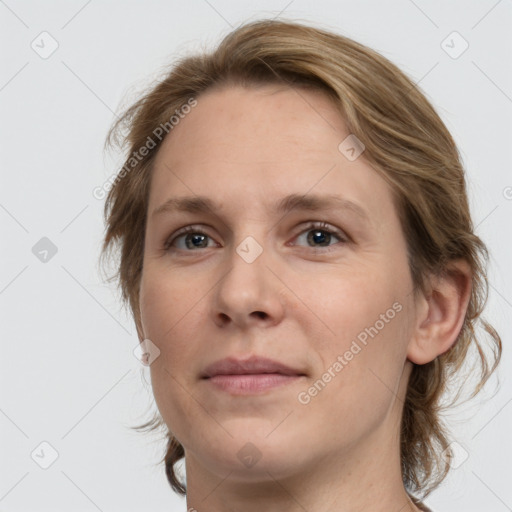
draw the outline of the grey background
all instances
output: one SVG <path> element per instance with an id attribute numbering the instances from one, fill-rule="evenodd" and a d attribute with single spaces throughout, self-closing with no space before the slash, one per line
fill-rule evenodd
<path id="1" fill-rule="evenodd" d="M 134 433 L 127 427 L 144 421 L 152 403 L 148 369 L 142 367 L 132 352 L 138 342 L 133 322 L 121 308 L 115 289 L 103 283 L 97 264 L 103 229 L 102 202 L 93 197 L 92 189 L 103 184 L 121 161 L 120 155 L 103 156 L 103 140 L 121 101 L 128 101 L 178 55 L 210 47 L 241 22 L 275 16 L 307 22 L 347 35 L 381 52 L 414 79 L 434 105 L 458 143 L 467 170 L 472 211 L 477 231 L 491 250 L 489 302 L 486 315 L 508 345 L 511 333 L 512 293 L 510 222 L 512 211 L 511 133 L 512 93 L 511 44 L 512 6 L 510 1 L 375 1 L 293 0 L 251 2 L 230 0 L 152 1 L 0 1 L 1 66 L 0 71 L 0 124 L 1 158 L 0 219 L 2 230 L 0 280 L 0 303 L 2 350 L 0 373 L 0 511 L 153 511 L 186 510 L 185 501 L 173 495 L 157 462 L 165 446 L 154 437 Z M 501 388 L 491 401 L 496 382 L 493 378 L 480 397 L 448 417 L 455 438 L 469 455 L 426 502 L 437 511 L 512 511 L 511 462 L 512 387 L 509 378 L 512 362 L 506 350 L 500 373 Z M 462 40 L 445 39 L 456 30 L 470 46 L 456 59 L 445 51 L 450 44 L 452 54 L 462 50 Z M 30 45 L 40 45 L 39 53 L 52 48 L 44 30 L 59 44 L 56 51 L 45 60 Z M 51 462 L 52 448 L 59 456 L 46 470 L 39 465 Z M 49 251 L 45 263 L 35 256 L 46 247 Z"/>

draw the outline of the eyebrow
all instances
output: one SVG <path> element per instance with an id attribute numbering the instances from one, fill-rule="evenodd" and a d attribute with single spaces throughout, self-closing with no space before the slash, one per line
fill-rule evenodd
<path id="1" fill-rule="evenodd" d="M 272 212 L 276 214 L 286 214 L 292 211 L 315 211 L 333 209 L 345 210 L 354 213 L 364 221 L 369 222 L 369 216 L 365 209 L 359 205 L 345 198 L 335 195 L 319 195 L 309 194 L 305 195 L 295 194 L 291 194 L 284 197 L 273 205 Z M 164 213 L 180 212 L 197 213 L 202 213 L 216 215 L 221 208 L 216 202 L 209 198 L 204 196 L 186 196 L 182 197 L 175 197 L 167 199 L 164 203 L 155 209 L 152 214 L 153 218 Z"/>

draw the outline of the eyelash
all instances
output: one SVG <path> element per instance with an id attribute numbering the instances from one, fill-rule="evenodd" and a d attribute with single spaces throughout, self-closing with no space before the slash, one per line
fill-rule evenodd
<path id="1" fill-rule="evenodd" d="M 317 230 L 326 232 L 332 235 L 333 234 L 340 239 L 339 243 L 344 244 L 349 242 L 348 237 L 340 230 L 324 222 L 311 222 L 300 232 L 298 234 L 295 238 L 297 238 L 304 233 L 315 229 Z M 164 251 L 169 253 L 172 249 L 172 244 L 179 238 L 184 235 L 191 233 L 204 235 L 211 239 L 211 237 L 202 231 L 199 226 L 190 225 L 178 231 L 178 232 L 167 239 L 164 244 Z M 310 249 L 321 252 L 330 252 L 336 249 L 331 246 L 325 247 L 310 247 Z M 195 252 L 201 248 L 189 250 L 187 249 L 173 249 L 186 252 Z"/>

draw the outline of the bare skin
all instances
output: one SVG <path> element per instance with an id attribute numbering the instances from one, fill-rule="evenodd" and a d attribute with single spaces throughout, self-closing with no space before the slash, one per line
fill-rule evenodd
<path id="1" fill-rule="evenodd" d="M 175 127 L 157 154 L 150 192 L 140 303 L 142 324 L 138 326 L 140 339 L 150 339 L 162 352 L 150 367 L 153 389 L 161 417 L 185 448 L 188 507 L 201 512 L 253 511 L 392 512 L 418 511 L 403 487 L 400 465 L 399 432 L 403 401 L 413 364 L 427 364 L 452 346 L 462 325 L 470 294 L 470 273 L 464 262 L 453 262 L 454 277 L 431 280 L 436 293 L 415 296 L 406 256 L 406 244 L 388 185 L 363 157 L 350 161 L 337 147 L 350 133 L 329 99 L 320 92 L 272 86 L 245 88 L 231 86 L 201 94 L 196 107 Z M 201 377 L 207 365 L 229 356 L 244 360 L 253 355 L 264 356 L 298 370 L 301 375 L 259 392 L 233 393 Z M 284 214 L 271 211 L 274 204 L 291 192 L 303 196 L 334 194 L 358 204 L 366 213 L 366 221 L 351 210 L 335 206 L 314 211 L 298 210 Z M 205 196 L 219 204 L 213 214 L 181 212 L 152 213 L 170 197 Z M 263 250 L 251 263 L 241 256 L 254 254 L 258 246 Z M 192 233 L 176 234 L 184 226 L 194 226 Z M 326 222 L 326 227 L 310 227 L 310 222 Z"/>

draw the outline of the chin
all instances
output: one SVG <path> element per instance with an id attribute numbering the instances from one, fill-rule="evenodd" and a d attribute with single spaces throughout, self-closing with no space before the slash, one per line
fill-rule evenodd
<path id="1" fill-rule="evenodd" d="M 284 479 L 291 476 L 299 470 L 293 449 L 288 449 L 283 453 L 275 451 L 267 447 L 260 450 L 257 445 L 246 443 L 240 448 L 233 446 L 229 452 L 221 454 L 217 453 L 204 453 L 203 461 L 210 471 L 220 476 L 224 477 L 229 474 L 229 480 L 250 483 L 273 481 L 276 479 Z"/>
<path id="2" fill-rule="evenodd" d="M 244 482 L 267 481 L 271 476 L 275 478 L 282 478 L 290 475 L 298 470 L 299 464 L 299 459 L 304 457 L 303 449 L 307 444 L 305 439 L 300 442 L 293 439 L 286 430 L 280 432 L 267 428 L 255 428 L 253 421 L 250 426 L 239 421 L 236 425 L 232 422 L 226 428 L 233 437 L 225 433 L 221 438 L 215 435 L 215 439 L 204 438 L 200 446 L 191 447 L 190 451 L 194 452 L 194 459 L 214 473 L 225 476 L 230 473 L 230 478 Z"/>

